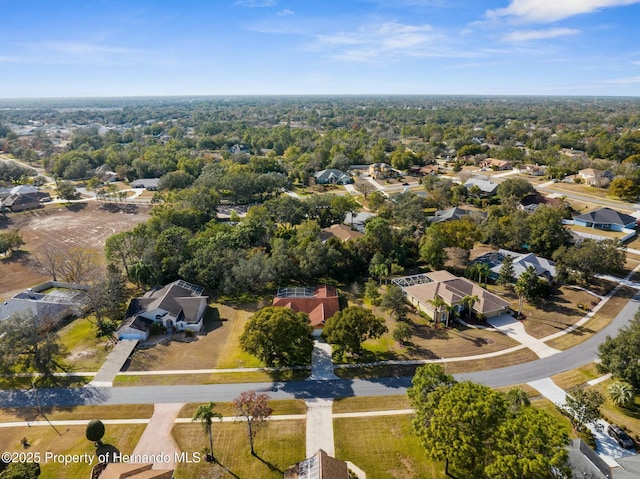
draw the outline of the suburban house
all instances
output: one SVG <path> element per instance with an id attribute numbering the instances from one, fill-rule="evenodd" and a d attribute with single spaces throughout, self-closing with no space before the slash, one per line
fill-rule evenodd
<path id="1" fill-rule="evenodd" d="M 0 206 L 13 212 L 24 211 L 41 207 L 43 202 L 51 200 L 50 194 L 46 192 L 41 191 L 36 187 L 29 185 L 20 185 L 10 189 L 0 203 Z"/>
<path id="2" fill-rule="evenodd" d="M 411 166 L 409 169 L 410 174 L 416 176 L 432 176 L 438 174 L 439 169 L 437 165 L 426 165 L 424 166 Z"/>
<path id="3" fill-rule="evenodd" d="M 250 148 L 247 146 L 243 144 L 235 144 L 230 147 L 229 147 L 228 151 L 232 154 L 241 154 L 245 153 L 246 154 L 250 153 Z"/>
<path id="4" fill-rule="evenodd" d="M 354 181 L 352 177 L 338 169 L 331 168 L 319 171 L 314 174 L 315 181 L 319 184 L 352 184 Z"/>
<path id="5" fill-rule="evenodd" d="M 350 479 L 349 470 L 346 462 L 329 456 L 324 450 L 320 449 L 316 454 L 292 466 L 285 471 L 283 479 Z"/>
<path id="6" fill-rule="evenodd" d="M 161 469 L 162 465 L 153 463 L 121 462 L 110 462 L 108 463 L 98 463 L 93 467 L 96 469 L 103 468 L 96 477 L 99 479 L 123 479 L 127 478 L 132 479 L 173 479 L 174 475 L 174 469 Z"/>
<path id="7" fill-rule="evenodd" d="M 511 170 L 513 167 L 513 162 L 506 160 L 501 160 L 494 158 L 488 158 L 481 161 L 480 166 L 484 168 L 490 168 L 490 169 L 503 171 L 504 170 Z"/>
<path id="8" fill-rule="evenodd" d="M 578 171 L 577 178 L 579 178 L 587 184 L 594 186 L 600 187 L 608 185 L 610 181 L 614 178 L 614 174 L 608 170 L 599 170 L 591 168 L 587 168 Z"/>
<path id="9" fill-rule="evenodd" d="M 469 215 L 472 212 L 457 207 L 453 207 L 448 209 L 443 210 L 439 210 L 435 212 L 434 216 L 428 217 L 428 221 L 431 223 L 438 223 L 453 220 L 458 220 L 465 216 Z"/>
<path id="10" fill-rule="evenodd" d="M 514 168 L 518 174 L 526 174 L 532 176 L 543 176 L 546 172 L 546 166 L 542 165 L 527 164 Z"/>
<path id="11" fill-rule="evenodd" d="M 146 293 L 143 297 L 132 299 L 126 314 L 126 318 L 117 332 L 117 338 L 122 339 L 132 339 L 145 340 L 150 336 L 151 327 L 154 323 L 161 325 L 171 332 L 176 331 L 186 331 L 199 332 L 203 326 L 208 297 L 202 295 L 204 288 L 184 281 L 178 280 L 159 289 L 155 289 Z"/>
<path id="12" fill-rule="evenodd" d="M 630 230 L 635 228 L 637 219 L 632 216 L 618 212 L 609 208 L 605 207 L 574 217 L 573 222 L 574 225 L 603 230 L 623 232 L 625 229 Z"/>
<path id="13" fill-rule="evenodd" d="M 377 180 L 381 180 L 389 178 L 394 178 L 400 176 L 400 172 L 392 168 L 390 164 L 384 163 L 373 163 L 368 168 L 368 172 L 369 176 Z"/>
<path id="14" fill-rule="evenodd" d="M 475 186 L 477 186 L 481 192 L 482 196 L 492 196 L 496 194 L 498 186 L 498 183 L 490 180 L 486 180 L 475 178 L 471 178 L 465 182 L 463 186 L 469 191 Z"/>
<path id="15" fill-rule="evenodd" d="M 39 321 L 45 321 L 57 324 L 67 317 L 80 315 L 88 309 L 88 299 L 85 291 L 87 287 L 58 282 L 47 282 L 18 294 L 11 298 L 0 303 L 0 321 L 9 319 L 12 315 L 24 313 L 31 314 Z"/>
<path id="16" fill-rule="evenodd" d="M 561 207 L 565 204 L 563 200 L 559 198 L 555 198 L 547 197 L 543 196 L 536 192 L 527 195 L 520 200 L 517 206 L 518 209 L 525 211 L 529 213 L 533 213 L 539 206 Z"/>
<path id="17" fill-rule="evenodd" d="M 477 258 L 474 262 L 487 264 L 490 268 L 490 277 L 494 279 L 498 277 L 502 264 L 507 256 L 513 258 L 513 269 L 515 279 L 519 278 L 522 273 L 530 267 L 534 268 L 538 276 L 550 280 L 556 275 L 555 262 L 537 256 L 533 253 L 519 253 L 503 249 L 501 249 L 497 252 L 489 252 Z"/>
<path id="18" fill-rule="evenodd" d="M 477 297 L 477 301 L 470 305 L 473 312 L 478 316 L 488 318 L 495 317 L 508 312 L 511 304 L 468 279 L 458 277 L 444 270 L 440 270 L 427 273 L 393 279 L 392 282 L 401 288 L 409 302 L 438 322 L 445 322 L 449 320 L 449 312 L 446 307 L 452 307 L 459 313 L 469 305 L 465 305 L 466 299 L 473 296 Z M 443 306 L 437 306 L 432 303 L 439 297 L 443 302 Z"/>
<path id="19" fill-rule="evenodd" d="M 95 169 L 95 175 L 104 183 L 108 183 L 115 182 L 120 180 L 117 173 L 113 172 L 106 164 L 104 164 Z"/>
<path id="20" fill-rule="evenodd" d="M 354 215 L 352 212 L 348 212 L 343 223 L 364 234 L 365 230 L 366 222 L 377 215 L 373 213 L 365 212 L 358 212 Z"/>
<path id="21" fill-rule="evenodd" d="M 273 300 L 273 306 L 278 306 L 291 309 L 297 312 L 304 312 L 308 314 L 315 335 L 319 335 L 327 319 L 331 317 L 340 310 L 338 295 L 335 286 L 324 285 L 319 287 L 301 287 L 279 288 Z"/>
<path id="22" fill-rule="evenodd" d="M 158 189 L 160 178 L 149 178 L 145 179 L 139 179 L 134 181 L 130 184 L 131 188 L 144 188 L 150 191 L 154 191 Z"/>
<path id="23" fill-rule="evenodd" d="M 322 229 L 320 235 L 320 240 L 324 242 L 332 238 L 336 238 L 344 242 L 362 237 L 363 233 L 354 229 L 347 225 L 343 224 L 334 224 L 327 228 Z"/>

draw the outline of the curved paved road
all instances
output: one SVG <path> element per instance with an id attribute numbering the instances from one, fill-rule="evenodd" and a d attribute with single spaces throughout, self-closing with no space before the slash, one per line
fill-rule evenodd
<path id="1" fill-rule="evenodd" d="M 37 392 L 41 406 L 52 406 L 138 404 L 188 402 L 231 401 L 243 391 L 252 390 L 268 392 L 273 399 L 290 399 L 331 398 L 357 396 L 403 395 L 412 382 L 410 377 L 363 380 L 314 380 L 280 383 L 255 383 L 188 386 L 154 386 L 99 388 L 92 387 L 60 389 L 44 389 Z M 526 383 L 579 367 L 596 359 L 598 345 L 604 342 L 607 335 L 614 336 L 634 315 L 640 306 L 640 293 L 637 293 L 610 324 L 594 336 L 573 348 L 552 356 L 523 364 L 492 370 L 455 375 L 457 380 L 469 380 L 495 387 Z M 13 407 L 36 406 L 36 392 L 32 390 L 0 391 L 0 407 Z"/>

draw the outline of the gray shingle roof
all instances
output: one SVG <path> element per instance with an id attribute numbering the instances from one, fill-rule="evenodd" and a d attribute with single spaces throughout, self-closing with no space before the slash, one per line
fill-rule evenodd
<path id="1" fill-rule="evenodd" d="M 636 219 L 629 215 L 615 211 L 616 210 L 604 207 L 578 216 L 573 219 L 577 220 L 581 220 L 597 224 L 612 224 L 624 226 L 631 223 L 635 223 Z"/>

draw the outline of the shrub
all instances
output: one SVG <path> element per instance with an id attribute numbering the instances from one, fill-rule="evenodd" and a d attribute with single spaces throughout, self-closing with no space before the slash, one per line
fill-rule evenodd
<path id="1" fill-rule="evenodd" d="M 99 443 L 103 437 L 105 433 L 105 427 L 101 420 L 91 420 L 87 425 L 85 434 L 87 439 L 95 443 Z"/>

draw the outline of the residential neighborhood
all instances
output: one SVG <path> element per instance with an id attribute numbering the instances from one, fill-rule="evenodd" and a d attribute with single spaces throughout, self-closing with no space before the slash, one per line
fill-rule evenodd
<path id="1" fill-rule="evenodd" d="M 23 156 L 24 145 L 38 146 L 43 134 L 8 124 L 18 134 L 1 136 L 3 181 L 0 250 L 4 275 L 0 279 L 0 349 L 4 362 L 0 445 L 10 450 L 45 453 L 45 444 L 58 454 L 87 454 L 93 461 L 68 467 L 39 461 L 43 477 L 339 477 L 442 477 L 447 467 L 463 477 L 487 477 L 497 462 L 483 447 L 476 452 L 486 463 L 482 470 L 424 452 L 447 444 L 432 428 L 452 429 L 447 403 L 471 413 L 486 400 L 496 414 L 474 440 L 487 444 L 518 420 L 548 432 L 544 457 L 557 456 L 563 469 L 591 477 L 627 477 L 636 465 L 635 443 L 640 437 L 633 399 L 614 403 L 616 387 L 634 392 L 633 378 L 616 368 L 617 333 L 636 324 L 640 245 L 635 234 L 640 207 L 632 197 L 620 197 L 615 181 L 635 174 L 631 167 L 596 169 L 605 160 L 589 155 L 519 146 L 485 133 L 434 148 L 419 130 L 387 137 L 371 130 L 339 130 L 320 121 L 312 128 L 304 119 L 273 124 L 274 105 L 255 111 L 255 124 L 247 131 L 240 101 L 227 115 L 239 114 L 224 135 L 210 125 L 189 126 L 173 109 L 174 118 L 123 127 L 108 123 L 96 129 L 72 128 L 64 145 Z M 574 402 L 587 395 L 600 403 L 592 420 L 578 424 Z M 613 173 L 608 186 L 570 179 L 588 170 Z M 365 133 L 369 138 L 359 153 L 322 147 L 323 138 L 331 137 L 331 145 L 357 144 Z M 341 105 L 345 119 L 364 121 L 356 98 Z M 444 401 L 429 402 L 433 391 L 417 386 L 423 381 L 436 381 Z M 89 421 L 100 420 L 103 437 L 90 441 Z M 388 115 L 393 111 L 367 99 L 366 107 Z M 606 432 L 617 425 L 635 445 Z M 118 149 L 122 163 L 98 163 Z M 249 131 L 257 137 L 239 144 L 237 133 Z M 439 110 L 408 109 L 419 118 Z M 327 106 L 320 100 L 305 100 L 320 111 Z M 81 151 L 91 151 L 91 161 L 80 161 Z M 436 419 L 419 427 L 423 413 Z M 438 105 L 455 115 L 460 106 Z M 135 460 L 113 461 L 115 453 Z"/>

